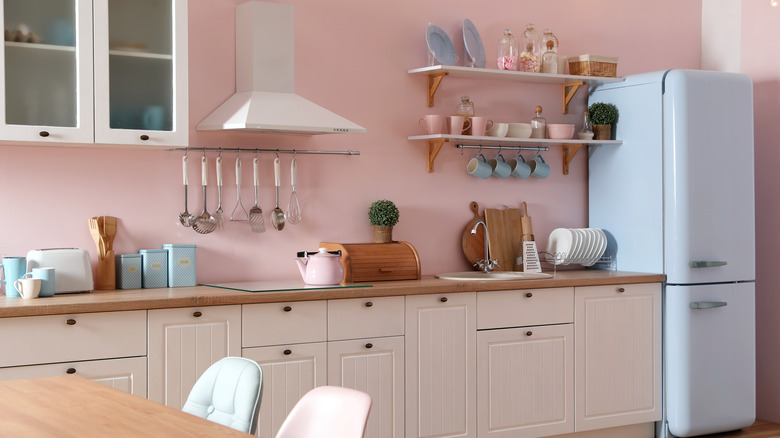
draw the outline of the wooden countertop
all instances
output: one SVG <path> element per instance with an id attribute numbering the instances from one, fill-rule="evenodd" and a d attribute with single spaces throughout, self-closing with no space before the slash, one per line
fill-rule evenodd
<path id="1" fill-rule="evenodd" d="M 557 272 L 553 278 L 545 279 L 510 281 L 463 281 L 441 280 L 431 276 L 426 276 L 419 280 L 390 281 L 371 283 L 371 287 L 324 289 L 309 289 L 261 292 L 246 292 L 205 286 L 104 291 L 76 294 L 59 294 L 52 297 L 27 300 L 0 296 L 0 317 L 9 317 L 152 309 L 225 305 L 313 300 L 465 292 L 583 286 L 661 282 L 665 281 L 665 275 L 601 270 L 571 270 Z"/>

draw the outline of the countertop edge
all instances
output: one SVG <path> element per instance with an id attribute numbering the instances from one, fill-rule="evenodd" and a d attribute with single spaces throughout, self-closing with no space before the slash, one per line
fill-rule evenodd
<path id="1" fill-rule="evenodd" d="M 28 300 L 18 298 L 0 297 L 0 318 L 13 317 L 102 312 L 230 305 L 312 300 L 335 299 L 490 291 L 539 289 L 559 287 L 575 287 L 664 282 L 666 275 L 613 271 L 583 270 L 558 271 L 553 278 L 516 281 L 461 281 L 441 280 L 431 276 L 425 276 L 419 280 L 405 280 L 370 283 L 372 287 L 325 289 L 309 289 L 263 292 L 245 292 L 205 286 L 170 288 L 105 291 L 94 291 L 90 293 L 57 295 L 53 297 Z"/>

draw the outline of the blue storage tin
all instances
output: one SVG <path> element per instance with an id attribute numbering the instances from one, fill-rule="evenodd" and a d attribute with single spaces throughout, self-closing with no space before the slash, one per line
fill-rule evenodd
<path id="1" fill-rule="evenodd" d="M 142 257 L 142 280 L 143 288 L 159 288 L 168 286 L 167 264 L 168 251 L 164 249 L 148 249 L 139 251 Z"/>
<path id="2" fill-rule="evenodd" d="M 116 257 L 116 285 L 117 289 L 137 289 L 142 288 L 142 258 L 141 254 L 118 254 Z"/>
<path id="3" fill-rule="evenodd" d="M 192 244 L 164 244 L 163 247 L 168 253 L 168 283 L 169 287 L 197 286 L 196 273 L 196 245 Z"/>

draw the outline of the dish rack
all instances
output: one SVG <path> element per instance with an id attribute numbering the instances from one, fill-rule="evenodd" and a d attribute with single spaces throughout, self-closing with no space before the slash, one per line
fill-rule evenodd
<path id="1" fill-rule="evenodd" d="M 554 275 L 557 271 L 557 266 L 560 265 L 553 262 L 557 261 L 561 261 L 566 259 L 567 254 L 564 252 L 552 253 L 545 251 L 539 251 L 539 257 L 540 261 L 552 266 Z M 607 270 L 616 271 L 617 267 L 616 260 L 610 254 L 604 253 L 596 262 L 588 268 L 598 268 Z M 575 259 L 570 259 L 568 264 L 582 264 L 586 262 L 589 262 L 593 259 L 587 258 L 573 258 Z"/>

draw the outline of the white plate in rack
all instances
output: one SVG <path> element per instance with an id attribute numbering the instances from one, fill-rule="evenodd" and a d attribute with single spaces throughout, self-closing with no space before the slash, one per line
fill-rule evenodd
<path id="1" fill-rule="evenodd" d="M 547 250 L 549 254 L 548 261 L 556 265 L 561 265 L 566 263 L 572 250 L 573 237 L 571 231 L 565 228 L 559 228 L 552 231 L 548 239 Z"/>
<path id="2" fill-rule="evenodd" d="M 426 40 L 429 50 L 437 61 L 442 65 L 452 65 L 455 60 L 455 54 L 453 44 L 445 31 L 436 25 L 430 24 L 426 30 Z"/>

